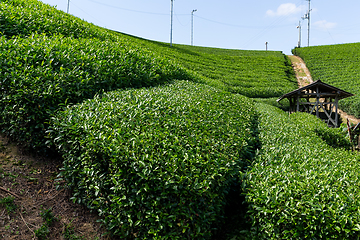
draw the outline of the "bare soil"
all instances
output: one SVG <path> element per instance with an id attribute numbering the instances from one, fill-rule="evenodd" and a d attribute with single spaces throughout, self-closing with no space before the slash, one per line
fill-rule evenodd
<path id="1" fill-rule="evenodd" d="M 111 239 L 109 236 L 105 235 L 106 231 L 97 222 L 98 216 L 82 206 L 73 203 L 69 200 L 71 196 L 71 192 L 65 188 L 56 189 L 56 185 L 62 185 L 62 182 L 56 181 L 57 176 L 61 165 L 61 159 L 57 158 L 46 158 L 33 156 L 22 151 L 20 147 L 10 143 L 6 138 L 0 136 L 0 239 L 17 239 L 22 240 L 39 239 L 40 234 L 35 234 L 45 223 L 41 214 L 48 210 L 54 215 L 55 222 L 48 227 L 49 232 L 41 239 Z"/>
<path id="2" fill-rule="evenodd" d="M 305 62 L 299 57 L 294 55 L 290 55 L 288 56 L 291 61 L 298 81 L 299 87 L 300 88 L 305 86 L 313 82 L 310 72 L 306 66 Z M 342 122 L 347 122 L 347 119 L 354 124 L 360 123 L 360 119 L 359 119 L 352 115 L 350 115 L 343 111 L 339 109 L 339 113 L 342 120 Z"/>
<path id="3" fill-rule="evenodd" d="M 309 71 L 305 63 L 301 58 L 297 56 L 290 55 L 287 57 L 289 57 L 291 61 L 299 84 L 299 88 L 300 88 L 312 83 L 313 81 L 313 80 Z"/>

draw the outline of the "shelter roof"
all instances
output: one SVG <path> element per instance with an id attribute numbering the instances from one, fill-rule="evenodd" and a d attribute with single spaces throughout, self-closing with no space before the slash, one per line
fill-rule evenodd
<path id="1" fill-rule="evenodd" d="M 316 81 L 308 85 L 288 93 L 280 97 L 277 101 L 278 102 L 285 98 L 305 97 L 315 97 L 319 96 L 320 98 L 329 97 L 333 97 L 337 96 L 339 100 L 340 99 L 350 97 L 355 95 L 325 83 L 319 80 Z"/>

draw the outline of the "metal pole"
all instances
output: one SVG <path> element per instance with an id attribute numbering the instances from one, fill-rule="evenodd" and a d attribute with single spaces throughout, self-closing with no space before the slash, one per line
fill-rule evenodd
<path id="1" fill-rule="evenodd" d="M 69 4 L 70 0 L 68 0 L 67 11 L 68 14 L 69 12 Z"/>
<path id="2" fill-rule="evenodd" d="M 308 21 L 308 46 L 310 46 L 310 11 L 311 13 L 310 4 L 311 0 L 306 0 L 309 1 L 309 9 L 307 13 L 306 13 L 304 17 L 302 17 L 303 20 L 307 19 Z"/>
<path id="3" fill-rule="evenodd" d="M 175 0 L 171 0 L 171 24 L 170 39 L 170 47 L 172 47 L 172 41 L 173 27 L 173 1 Z"/>
<path id="4" fill-rule="evenodd" d="M 310 44 L 310 10 L 311 12 L 310 5 L 310 1 L 312 0 L 307 0 L 309 1 L 309 5 L 308 18 L 308 47 Z"/>
<path id="5" fill-rule="evenodd" d="M 193 15 L 195 11 L 196 13 L 197 9 L 193 10 L 192 9 L 191 16 L 191 44 L 193 47 Z"/>
<path id="6" fill-rule="evenodd" d="M 297 28 L 299 28 L 299 35 L 298 48 L 302 47 L 301 46 L 301 21 L 299 21 L 299 24 Z"/>
<path id="7" fill-rule="evenodd" d="M 266 47 L 266 51 L 268 51 L 268 42 L 265 42 Z"/>

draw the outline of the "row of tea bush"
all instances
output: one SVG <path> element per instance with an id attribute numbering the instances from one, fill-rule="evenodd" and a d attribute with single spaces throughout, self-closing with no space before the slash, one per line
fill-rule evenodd
<path id="1" fill-rule="evenodd" d="M 214 89 L 208 86 L 186 81 L 176 81 L 175 83 L 157 87 L 133 90 L 119 90 L 107 93 L 61 111 L 52 119 L 51 136 L 64 158 L 64 166 L 61 173 L 63 177 L 74 192 L 73 200 L 95 210 L 103 217 L 103 221 L 116 236 L 141 239 L 210 239 L 224 219 L 224 213 L 228 192 L 238 184 L 242 169 L 254 155 L 254 150 L 258 148 L 257 131 L 257 115 L 252 101 L 245 97 Z"/>
<path id="2" fill-rule="evenodd" d="M 166 44 L 149 41 L 105 30 L 66 14 L 36 0 L 6 0 L 0 2 L 0 90 L 0 128 L 8 135 L 34 149 L 43 150 L 46 139 L 49 147 L 56 147 L 64 157 L 62 176 L 74 192 L 73 201 L 86 205 L 99 213 L 110 232 L 124 238 L 183 239 L 210 239 L 218 230 L 219 223 L 223 222 L 229 191 L 244 184 L 241 180 L 246 179 L 246 201 L 249 206 L 248 216 L 252 225 L 245 238 L 255 239 L 356 238 L 359 232 L 357 156 L 345 150 L 349 143 L 335 130 L 328 129 L 319 121 L 309 115 L 295 114 L 289 117 L 278 109 L 260 104 L 256 110 L 251 99 L 224 91 L 243 94 L 250 97 L 269 98 L 260 102 L 272 102 L 271 97 L 277 97 L 296 88 L 296 82 L 288 59 L 281 52 L 240 51 L 175 45 L 172 49 Z M 253 157 L 257 148 L 258 154 L 248 173 L 242 169 Z M 223 89 L 219 90 L 193 82 L 200 81 Z M 188 79 L 193 81 L 174 81 L 176 79 Z M 260 119 L 260 133 L 257 128 Z"/>
<path id="3" fill-rule="evenodd" d="M 24 38 L 16 37 L 9 39 L 0 36 L 0 126 L 4 133 L 25 146 L 38 150 L 44 149 L 45 136 L 50 116 L 58 109 L 65 105 L 77 103 L 89 98 L 102 91 L 109 91 L 120 88 L 152 86 L 158 85 L 174 79 L 193 79 L 182 68 L 145 50 L 128 47 L 119 43 L 94 39 L 77 39 L 67 38 L 61 35 L 51 36 L 35 34 Z"/>
<path id="4" fill-rule="evenodd" d="M 48 34 L 46 35 L 60 34 L 67 37 L 76 38 L 95 38 L 103 40 L 108 40 L 114 37 L 105 30 L 71 15 L 65 13 L 49 5 L 43 3 L 37 0 L 2 0 L 0 4 L 0 33 L 8 38 L 15 36 L 19 36 L 23 37 L 32 35 L 36 33 L 39 34 Z"/>
<path id="5" fill-rule="evenodd" d="M 214 87 L 253 98 L 267 98 L 278 97 L 297 88 L 297 84 L 294 72 L 289 58 L 279 51 L 233 50 L 181 45 L 175 45 L 171 48 L 166 44 L 151 41 L 147 41 L 129 36 L 122 36 L 154 52 L 158 52 L 182 66 L 190 72 L 194 73 L 200 76 L 203 82 Z"/>
<path id="6" fill-rule="evenodd" d="M 252 228 L 249 234 L 249 239 L 358 239 L 360 235 L 360 188 L 360 178 L 358 173 L 360 166 L 360 156 L 347 150 L 350 146 L 349 140 L 342 134 L 340 129 L 331 129 L 313 115 L 302 113 L 297 113 L 290 115 L 274 107 L 264 104 L 258 104 L 260 116 L 259 136 L 262 146 L 246 177 L 247 181 L 246 201 L 249 206 L 248 216 L 252 223 Z"/>

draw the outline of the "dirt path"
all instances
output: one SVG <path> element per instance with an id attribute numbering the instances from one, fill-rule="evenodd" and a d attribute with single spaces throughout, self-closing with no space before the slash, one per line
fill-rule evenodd
<path id="1" fill-rule="evenodd" d="M 292 63 L 299 85 L 299 87 L 303 87 L 313 82 L 313 80 L 309 71 L 305 63 L 300 57 L 292 55 L 288 55 L 288 56 Z M 342 118 L 342 122 L 346 122 L 348 118 L 352 123 L 356 124 L 360 122 L 360 119 L 356 118 L 355 116 L 349 115 L 345 112 L 339 109 L 339 113 L 341 118 Z"/>
<path id="2" fill-rule="evenodd" d="M 297 79 L 298 79 L 299 87 L 303 87 L 313 82 L 313 80 L 309 71 L 305 63 L 301 58 L 297 56 L 290 55 L 288 56 L 292 63 Z"/>

